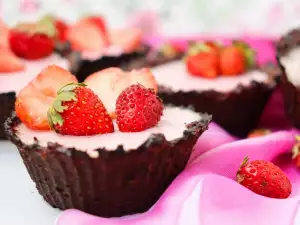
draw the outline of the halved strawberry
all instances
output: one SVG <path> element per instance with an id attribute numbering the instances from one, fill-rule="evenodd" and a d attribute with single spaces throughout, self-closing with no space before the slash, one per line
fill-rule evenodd
<path id="1" fill-rule="evenodd" d="M 112 30 L 110 31 L 109 36 L 111 44 L 111 45 L 115 45 L 120 47 L 126 52 L 132 52 L 136 50 L 141 46 L 142 40 L 143 35 L 140 29 L 134 28 L 124 28 L 126 29 Z"/>
<path id="2" fill-rule="evenodd" d="M 15 72 L 24 70 L 24 63 L 18 57 L 13 54 L 10 49 L 6 47 L 0 46 L 0 53 L 1 51 L 0 58 L 0 75 L 1 77 L 1 72 L 4 73 L 11 72 Z"/>
<path id="3" fill-rule="evenodd" d="M 67 71 L 57 66 L 52 65 L 42 70 L 40 74 L 19 92 L 17 99 L 15 103 L 15 110 L 18 117 L 26 126 L 32 129 L 39 130 L 49 130 L 50 128 L 47 117 L 47 112 L 57 94 L 56 94 L 59 88 L 69 83 L 77 82 L 77 78 Z"/>
<path id="4" fill-rule="evenodd" d="M 107 34 L 107 29 L 106 22 L 104 18 L 105 17 L 99 16 L 90 16 L 88 17 L 83 19 L 84 21 L 91 22 L 98 26 L 99 29 L 105 34 Z"/>
<path id="5" fill-rule="evenodd" d="M 144 68 L 137 70 L 133 70 L 129 72 L 128 71 L 130 78 L 130 85 L 136 84 L 140 84 L 146 87 L 146 88 L 150 88 L 154 90 L 155 94 L 156 93 L 158 88 L 156 80 L 153 74 L 149 68 Z"/>
<path id="6" fill-rule="evenodd" d="M 9 47 L 8 39 L 9 37 L 9 29 L 4 23 L 0 21 L 0 46 L 5 47 Z"/>
<path id="7" fill-rule="evenodd" d="M 124 90 L 131 85 L 136 84 L 141 84 L 147 88 L 152 88 L 156 93 L 157 89 L 157 84 L 155 79 L 153 75 L 149 69 L 145 69 L 135 70 L 128 72 L 126 72 L 118 68 L 110 68 L 97 72 L 91 75 L 86 79 L 84 83 L 97 94 L 102 101 L 110 115 L 114 118 L 115 114 L 115 108 L 116 100 L 123 90 Z"/>
<path id="8" fill-rule="evenodd" d="M 106 33 L 104 33 L 102 29 L 99 28 L 99 24 L 96 23 L 92 20 L 86 19 L 82 19 L 75 24 L 69 27 L 69 28 L 66 33 L 66 38 L 70 41 L 71 45 L 74 50 L 83 51 L 102 51 L 109 43 Z"/>

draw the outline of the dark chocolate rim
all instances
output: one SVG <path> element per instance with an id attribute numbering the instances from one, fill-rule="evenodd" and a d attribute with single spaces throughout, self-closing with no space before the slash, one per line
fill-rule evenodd
<path id="1" fill-rule="evenodd" d="M 0 104 L 3 106 L 0 111 L 0 140 L 6 140 L 6 136 L 4 126 L 5 121 L 11 114 L 14 108 L 15 98 L 16 95 L 15 92 L 10 92 L 6 93 L 1 93 L 0 96 Z"/>
<path id="2" fill-rule="evenodd" d="M 212 116 L 205 113 L 198 113 L 201 117 L 200 121 L 195 121 L 190 123 L 186 125 L 187 130 L 184 130 L 183 135 L 179 138 L 175 139 L 171 141 L 166 140 L 165 136 L 161 133 L 151 134 L 145 142 L 138 147 L 134 149 L 124 150 L 123 145 L 119 145 L 115 150 L 108 150 L 104 147 L 102 148 L 98 148 L 94 150 L 100 153 L 111 153 L 115 152 L 128 154 L 134 152 L 145 151 L 153 146 L 162 145 L 174 146 L 180 141 L 188 139 L 189 137 L 203 132 L 208 129 L 208 126 L 212 119 Z M 7 118 L 4 124 L 5 131 L 8 138 L 13 143 L 20 148 L 24 149 L 33 150 L 31 149 L 39 150 L 43 151 L 43 150 L 47 151 L 47 149 L 59 149 L 59 151 L 68 154 L 72 154 L 73 151 L 81 151 L 74 148 L 69 148 L 57 143 L 48 142 L 46 147 L 40 146 L 36 138 L 36 143 L 29 145 L 22 142 L 16 134 L 14 127 L 21 123 L 21 122 L 16 115 L 14 111 L 11 116 L 11 117 Z M 186 106 L 181 108 L 187 108 Z"/>
<path id="3" fill-rule="evenodd" d="M 290 31 L 286 34 L 281 37 L 276 43 L 276 45 L 277 57 L 282 57 L 289 53 L 289 51 L 295 48 L 300 46 L 300 28 L 297 28 Z"/>

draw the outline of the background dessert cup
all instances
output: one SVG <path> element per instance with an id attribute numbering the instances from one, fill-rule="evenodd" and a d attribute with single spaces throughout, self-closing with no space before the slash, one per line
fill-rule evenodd
<path id="1" fill-rule="evenodd" d="M 248 132 L 256 127 L 265 106 L 272 92 L 276 88 L 280 71 L 275 65 L 268 63 L 256 66 L 247 71 L 243 74 L 235 76 L 219 77 L 215 79 L 210 79 L 192 76 L 186 71 L 186 67 L 184 61 L 177 60 L 170 63 L 157 63 L 155 67 L 151 67 L 153 72 L 159 85 L 158 93 L 164 102 L 176 105 L 182 105 L 186 106 L 191 105 L 199 112 L 207 112 L 213 115 L 213 120 L 235 136 L 243 137 L 247 136 Z M 152 61 L 148 64 L 151 66 Z"/>
<path id="2" fill-rule="evenodd" d="M 300 86 L 299 71 L 300 41 L 300 29 L 295 29 L 282 36 L 280 40 L 277 43 L 277 61 L 281 69 L 282 73 L 280 80 L 281 81 L 280 85 L 283 92 L 285 111 L 290 121 L 298 128 L 300 128 L 300 106 L 299 102 L 300 96 Z"/>

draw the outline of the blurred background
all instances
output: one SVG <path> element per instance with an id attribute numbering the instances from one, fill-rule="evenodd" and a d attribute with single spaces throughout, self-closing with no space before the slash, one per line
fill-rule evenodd
<path id="1" fill-rule="evenodd" d="M 111 25 L 115 27 L 122 26 L 127 23 L 139 23 L 143 26 L 148 23 L 151 23 L 149 33 L 172 36 L 184 36 L 189 34 L 206 33 L 229 35 L 251 35 L 276 37 L 287 30 L 300 24 L 300 0 L 192 0 L 0 0 L 0 15 L 8 24 L 13 25 L 18 21 L 33 20 L 40 16 L 50 12 L 70 22 L 75 20 L 79 17 L 91 14 L 100 14 L 104 15 Z"/>

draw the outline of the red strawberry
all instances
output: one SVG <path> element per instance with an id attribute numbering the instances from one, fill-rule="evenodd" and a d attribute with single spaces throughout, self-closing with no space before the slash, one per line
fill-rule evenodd
<path id="1" fill-rule="evenodd" d="M 271 131 L 267 129 L 256 129 L 252 131 L 248 134 L 248 138 L 252 138 L 257 137 L 264 136 L 271 133 Z"/>
<path id="2" fill-rule="evenodd" d="M 66 23 L 59 19 L 56 19 L 55 21 L 55 25 L 57 32 L 56 36 L 59 41 L 65 41 L 67 40 L 66 36 L 67 28 L 68 30 L 68 25 Z"/>
<path id="3" fill-rule="evenodd" d="M 123 71 L 118 68 L 108 68 L 90 75 L 84 82 L 90 88 L 97 94 L 102 101 L 109 113 L 114 119 L 115 104 L 118 97 L 121 93 L 124 90 L 128 87 L 133 84 L 141 84 L 148 88 L 151 88 L 157 91 L 157 84 L 154 76 L 149 69 L 145 69 L 135 70 L 128 72 Z"/>
<path id="4" fill-rule="evenodd" d="M 24 65 L 22 61 L 17 57 L 6 47 L 4 47 L 0 46 L 0 52 L 1 50 L 0 59 L 0 75 L 1 77 L 1 73 L 15 72 L 24 70 Z"/>
<path id="5" fill-rule="evenodd" d="M 191 44 L 189 49 L 188 50 L 186 60 L 186 67 L 188 72 L 192 75 L 199 76 L 207 78 L 214 78 L 218 76 L 219 72 L 219 58 L 220 50 L 218 45 L 213 43 L 214 42 L 205 42 L 201 43 Z"/>
<path id="6" fill-rule="evenodd" d="M 87 85 L 80 83 L 72 83 L 63 87 L 58 91 L 58 95 L 53 104 L 49 109 L 48 114 L 48 119 L 51 126 L 55 131 L 61 134 L 68 135 L 82 136 L 100 134 L 108 133 L 112 133 L 114 129 L 112 121 L 103 104 L 96 94 L 93 93 L 91 89 L 84 87 Z"/>
<path id="7" fill-rule="evenodd" d="M 58 89 L 62 86 L 72 82 L 77 82 L 77 78 L 67 71 L 59 67 L 55 66 L 49 66 L 41 71 L 41 72 L 37 77 L 21 90 L 17 97 L 15 104 L 15 110 L 18 117 L 26 126 L 32 129 L 37 130 L 50 130 L 47 117 L 47 112 L 52 103 L 56 96 Z"/>
<path id="8" fill-rule="evenodd" d="M 83 18 L 85 19 L 80 20 L 75 24 L 69 27 L 69 28 L 66 33 L 66 38 L 70 41 L 71 45 L 74 50 L 83 51 L 102 51 L 109 43 L 108 37 L 106 32 L 101 28 L 100 27 L 99 23 L 95 22 L 95 19 L 89 19 Z"/>
<path id="9" fill-rule="evenodd" d="M 236 178 L 239 183 L 244 186 L 256 193 L 267 197 L 283 199 L 289 197 L 293 188 L 289 179 L 283 171 L 278 167 L 273 164 L 273 163 L 261 160 L 257 160 L 250 162 L 248 157 L 246 157 L 243 162 L 237 173 Z"/>
<path id="10" fill-rule="evenodd" d="M 111 45 L 113 45 L 121 47 L 124 51 L 125 52 L 130 52 L 128 53 L 135 51 L 141 46 L 143 34 L 142 34 L 141 30 L 134 28 L 125 28 L 127 29 L 112 30 L 109 35 L 110 39 Z"/>
<path id="11" fill-rule="evenodd" d="M 137 132 L 145 130 L 154 126 L 159 122 L 161 117 L 163 113 L 163 105 L 161 100 L 155 93 L 152 89 L 148 89 L 143 86 L 139 84 L 135 84 L 137 85 L 132 85 L 124 90 L 117 99 L 116 106 L 117 123 L 120 131 L 125 132 Z"/>
<path id="12" fill-rule="evenodd" d="M 238 75 L 246 71 L 246 60 L 243 51 L 238 48 L 234 46 L 228 46 L 223 49 L 220 58 L 220 67 L 222 75 Z"/>
<path id="13" fill-rule="evenodd" d="M 18 56 L 27 59 L 37 59 L 45 57 L 51 55 L 54 50 L 54 42 L 53 38 L 55 35 L 56 30 L 54 26 L 47 22 L 42 21 L 38 24 L 26 24 L 20 25 L 10 31 L 9 40 L 10 47 L 13 52 Z"/>
<path id="14" fill-rule="evenodd" d="M 229 76 L 241 74 L 254 65 L 255 53 L 248 45 L 242 42 L 238 41 L 234 41 L 233 44 L 228 46 L 224 48 L 223 49 L 220 56 L 220 67 L 222 75 L 229 75 Z"/>
<path id="15" fill-rule="evenodd" d="M 186 61 L 186 66 L 187 70 L 191 75 L 203 77 L 208 78 L 215 78 L 217 77 L 219 73 L 218 66 L 218 57 L 216 54 L 207 52 L 201 52 L 200 54 L 187 56 Z"/>

